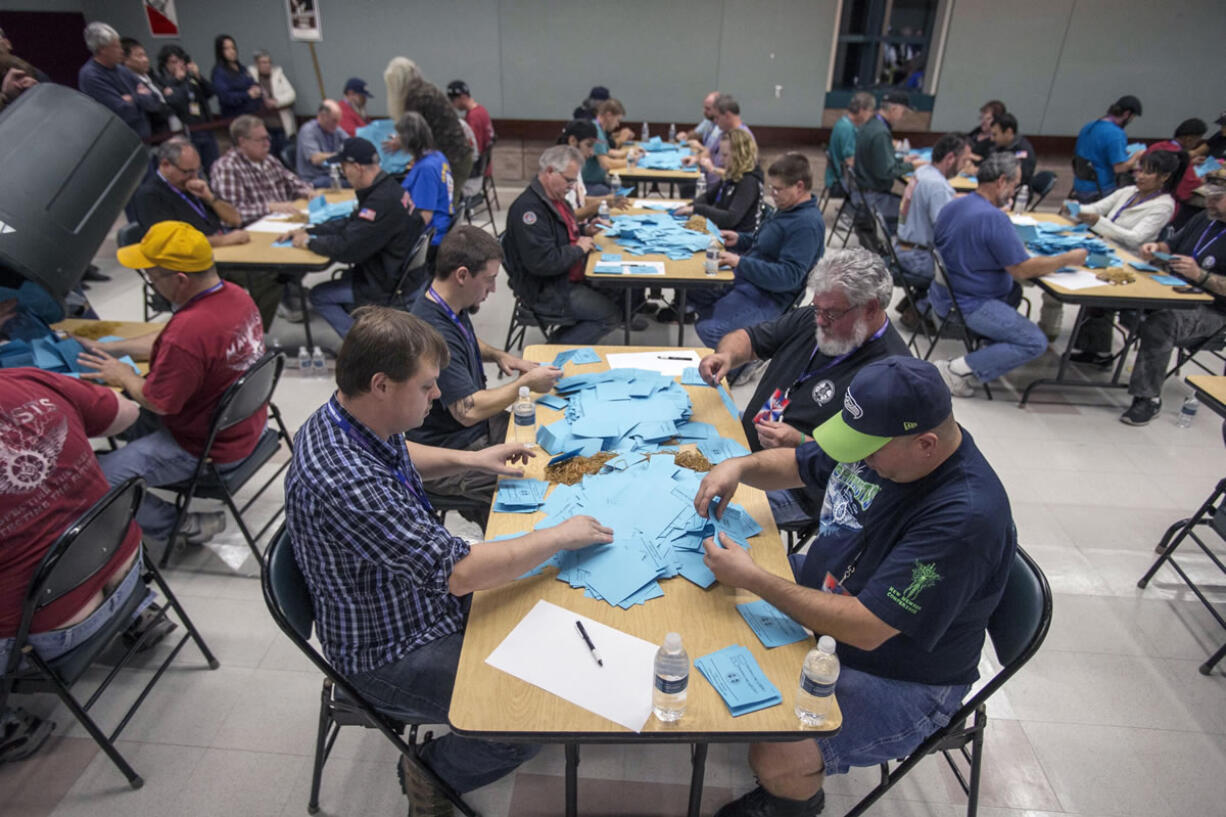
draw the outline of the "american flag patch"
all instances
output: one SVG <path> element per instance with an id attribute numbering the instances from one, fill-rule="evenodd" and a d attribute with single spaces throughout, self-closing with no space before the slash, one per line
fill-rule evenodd
<path id="1" fill-rule="evenodd" d="M 375 211 L 369 208 L 363 208 L 357 214 L 359 218 L 370 221 L 374 221 L 376 216 Z"/>
<path id="2" fill-rule="evenodd" d="M 401 203 L 403 207 L 408 208 L 412 206 L 412 202 L 409 192 L 405 191 L 402 196 Z"/>

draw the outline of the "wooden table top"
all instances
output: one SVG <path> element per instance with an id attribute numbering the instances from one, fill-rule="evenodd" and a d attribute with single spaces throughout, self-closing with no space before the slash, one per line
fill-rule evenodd
<path id="1" fill-rule="evenodd" d="M 609 176 L 617 174 L 624 179 L 629 178 L 651 181 L 687 181 L 696 182 L 700 172 L 677 170 L 666 170 L 642 168 L 637 166 L 633 167 L 628 166 L 609 171 Z"/>
<path id="2" fill-rule="evenodd" d="M 590 740 L 628 739 L 634 732 L 484 663 L 487 657 L 541 598 L 653 643 L 661 643 L 668 631 L 678 631 L 692 660 L 736 643 L 747 647 L 783 697 L 783 704 L 733 718 L 715 689 L 692 668 L 686 714 L 678 724 L 665 725 L 650 716 L 642 733 L 645 740 L 746 740 L 755 735 L 796 737 L 829 733 L 841 726 L 841 717 L 824 729 L 802 729 L 793 711 L 795 689 L 805 654 L 814 645 L 811 639 L 767 650 L 744 622 L 734 605 L 757 599 L 751 593 L 716 584 L 706 591 L 678 576 L 660 583 L 666 595 L 626 611 L 584 596 L 584 591 L 557 580 L 551 567 L 540 575 L 515 581 L 499 589 L 474 593 L 448 719 L 456 730 L 472 734 L 534 736 L 538 739 L 584 736 Z M 763 492 L 743 485 L 734 497 L 765 529 L 750 541 L 753 560 L 777 575 L 791 577 L 790 566 Z M 714 424 L 721 435 L 746 444 L 740 421 L 731 417 L 714 388 L 686 386 L 694 407 L 692 419 Z M 486 538 L 529 531 L 544 514 L 517 514 L 492 512 Z M 608 352 L 656 351 L 657 347 L 595 346 L 603 362 L 583 365 L 566 364 L 566 375 L 605 370 Z M 524 359 L 543 362 L 570 346 L 534 345 L 525 348 Z M 562 413 L 538 404 L 538 422 L 543 425 L 561 417 Z M 526 469 L 528 477 L 542 478 L 546 458 L 538 456 Z"/>
<path id="3" fill-rule="evenodd" d="M 598 286 L 601 282 L 631 280 L 647 283 L 654 282 L 663 285 L 676 281 L 699 282 L 711 284 L 731 284 L 734 280 L 734 271 L 723 267 L 713 277 L 705 274 L 705 252 L 697 252 L 687 259 L 671 259 L 663 254 L 630 255 L 616 240 L 601 233 L 593 239 L 601 251 L 588 254 L 585 272 L 589 282 Z M 623 262 L 664 262 L 665 275 L 617 275 L 597 274 L 593 272 L 602 252 L 621 253 Z M 629 215 L 655 213 L 661 212 L 647 208 L 635 208 L 613 209 L 612 215 Z M 681 204 L 689 202 L 678 200 L 661 200 Z"/>
<path id="4" fill-rule="evenodd" d="M 166 324 L 162 322 L 118 322 L 76 318 L 63 320 L 51 325 L 52 329 L 60 330 L 73 334 L 86 327 L 96 327 L 100 324 L 104 323 L 108 325 L 105 335 L 113 335 L 127 339 L 139 337 L 164 328 Z M 149 365 L 147 361 L 137 361 L 137 368 L 142 375 L 148 375 Z"/>
<path id="5" fill-rule="evenodd" d="M 1214 411 L 1220 415 L 1226 416 L 1226 376 L 1216 375 L 1191 375 L 1184 379 L 1190 385 L 1206 399 L 1206 404 L 1210 406 Z"/>
<path id="6" fill-rule="evenodd" d="M 1124 263 L 1122 270 L 1132 273 L 1137 280 L 1129 284 L 1113 285 L 1105 283 L 1101 286 L 1075 290 L 1066 289 L 1058 284 L 1058 276 L 1034 280 L 1040 285 L 1058 296 L 1063 296 L 1070 300 L 1082 300 L 1089 302 L 1099 297 L 1115 301 L 1119 300 L 1156 301 L 1168 302 L 1173 306 L 1191 306 L 1196 304 L 1213 302 L 1211 296 L 1203 293 L 1185 294 L 1175 292 L 1173 287 L 1154 281 L 1151 273 L 1136 270 L 1127 265 L 1131 261 L 1142 261 L 1140 257 L 1112 240 L 1093 234 L 1114 248 L 1117 254 Z M 1071 220 L 1059 214 L 1032 212 L 1025 214 L 1040 222 L 1072 224 Z M 1102 270 L 1089 270 L 1095 273 Z"/>
<path id="7" fill-rule="evenodd" d="M 959 174 L 949 181 L 955 191 L 966 192 L 977 190 L 978 184 L 977 179 L 968 177 Z"/>
<path id="8" fill-rule="evenodd" d="M 329 259 L 308 250 L 291 247 L 272 247 L 279 234 L 261 232 L 248 232 L 251 239 L 250 243 L 214 248 L 214 260 L 219 266 L 228 267 L 247 266 L 267 268 L 272 267 L 300 267 L 305 271 L 324 269 L 333 262 Z M 356 194 L 351 189 L 337 192 L 328 191 L 324 193 L 326 200 L 330 202 L 353 200 Z M 304 223 L 286 222 L 286 232 L 310 226 Z M 304 210 L 308 207 L 308 199 L 298 199 L 293 203 Z"/>

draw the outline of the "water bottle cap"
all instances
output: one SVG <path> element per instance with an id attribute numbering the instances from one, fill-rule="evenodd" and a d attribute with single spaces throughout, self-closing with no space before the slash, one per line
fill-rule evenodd
<path id="1" fill-rule="evenodd" d="M 299 349 L 299 354 L 302 355 L 308 354 L 308 351 L 306 346 L 300 346 Z"/>
<path id="2" fill-rule="evenodd" d="M 520 398 L 528 398 L 530 392 L 529 387 L 525 386 L 521 386 L 518 390 L 518 394 Z"/>
<path id="3" fill-rule="evenodd" d="M 316 345 L 314 348 L 314 353 L 320 355 L 322 355 L 322 349 L 320 346 Z"/>
<path id="4" fill-rule="evenodd" d="M 681 649 L 682 645 L 682 640 L 680 635 L 675 632 L 668 632 L 664 641 L 664 647 L 669 651 L 676 651 Z"/>
<path id="5" fill-rule="evenodd" d="M 836 642 L 831 636 L 821 636 L 818 641 L 818 649 L 822 652 L 828 654 L 834 654 L 836 650 Z"/>

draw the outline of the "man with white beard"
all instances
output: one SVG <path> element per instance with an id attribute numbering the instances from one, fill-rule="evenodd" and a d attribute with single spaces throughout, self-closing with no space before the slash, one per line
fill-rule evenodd
<path id="1" fill-rule="evenodd" d="M 716 351 L 702 360 L 698 371 L 713 386 L 731 371 L 754 360 L 770 361 L 741 419 L 751 449 L 795 447 L 811 439 L 813 429 L 841 410 L 847 386 L 859 368 L 882 357 L 911 354 L 885 313 L 894 293 L 892 279 L 881 258 L 865 249 L 829 250 L 811 271 L 807 287 L 813 292 L 811 305 L 787 312 L 775 319 L 729 333 L 720 342 Z M 815 519 L 818 509 L 802 490 L 768 491 L 776 522 L 783 524 Z"/>

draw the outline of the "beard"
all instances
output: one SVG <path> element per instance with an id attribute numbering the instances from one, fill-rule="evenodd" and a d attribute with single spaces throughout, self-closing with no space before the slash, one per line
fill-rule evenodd
<path id="1" fill-rule="evenodd" d="M 861 346 L 869 336 L 870 332 L 868 324 L 861 318 L 854 325 L 846 338 L 836 338 L 824 332 L 819 325 L 815 331 L 816 342 L 821 353 L 828 357 L 837 357 L 848 354 Z"/>

